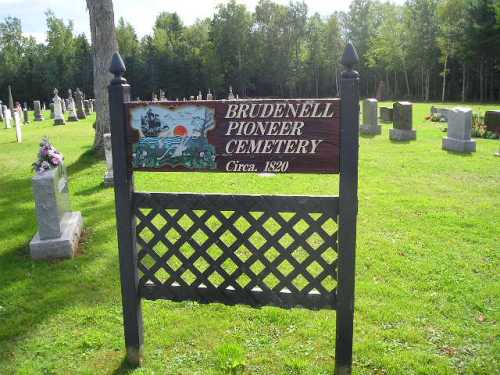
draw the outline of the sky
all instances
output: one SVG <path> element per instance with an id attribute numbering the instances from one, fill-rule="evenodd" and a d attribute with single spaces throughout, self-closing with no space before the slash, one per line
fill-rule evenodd
<path id="1" fill-rule="evenodd" d="M 66 21 L 73 20 L 75 33 L 84 33 L 89 36 L 89 23 L 85 0 L 0 0 L 0 21 L 9 16 L 20 18 L 24 34 L 33 35 L 40 42 L 45 41 L 46 26 L 44 13 L 50 8 L 58 18 L 62 18 Z M 140 37 L 150 33 L 156 17 L 162 11 L 177 12 L 185 23 L 189 25 L 199 19 L 212 16 L 217 4 L 227 2 L 227 0 L 113 0 L 115 17 L 115 22 L 121 17 L 132 24 Z M 323 16 L 327 16 L 335 11 L 348 10 L 351 0 L 306 0 L 310 14 L 317 12 Z M 236 0 L 246 5 L 252 11 L 259 0 Z M 277 3 L 288 4 L 290 0 L 273 0 Z M 391 0 L 393 2 L 402 4 L 405 0 Z"/>

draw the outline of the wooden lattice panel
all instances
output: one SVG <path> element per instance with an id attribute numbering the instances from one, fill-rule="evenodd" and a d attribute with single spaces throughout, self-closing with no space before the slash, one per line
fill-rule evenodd
<path id="1" fill-rule="evenodd" d="M 217 195 L 186 194 L 134 193 L 134 204 L 137 223 L 136 229 L 138 249 L 139 289 L 141 296 L 148 299 L 195 300 L 203 303 L 216 302 L 231 304 L 246 304 L 254 306 L 273 305 L 283 307 L 302 306 L 310 308 L 335 308 L 336 294 L 338 197 Z"/>

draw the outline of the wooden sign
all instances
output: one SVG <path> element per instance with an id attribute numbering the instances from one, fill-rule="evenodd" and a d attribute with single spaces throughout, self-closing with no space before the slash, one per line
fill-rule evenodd
<path id="1" fill-rule="evenodd" d="M 132 102 L 127 104 L 128 113 L 129 161 L 133 170 L 156 171 L 211 171 L 265 173 L 339 173 L 340 117 L 340 99 L 301 99 L 299 100 L 256 100 L 216 101 L 164 102 Z"/>

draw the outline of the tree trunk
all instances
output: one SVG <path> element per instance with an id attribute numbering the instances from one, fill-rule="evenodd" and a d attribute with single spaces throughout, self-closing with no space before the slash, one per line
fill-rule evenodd
<path id="1" fill-rule="evenodd" d="M 445 58 L 444 62 L 443 77 L 442 90 L 442 94 L 441 101 L 443 102 L 445 101 L 446 83 L 447 65 L 448 59 L 448 55 L 446 55 Z"/>
<path id="2" fill-rule="evenodd" d="M 483 93 L 484 95 L 484 68 L 482 59 L 481 58 L 479 73 L 480 96 L 479 97 L 480 102 L 483 102 L 484 98 Z"/>
<path id="3" fill-rule="evenodd" d="M 462 64 L 462 93 L 461 98 L 462 102 L 465 102 L 466 96 L 466 64 L 464 61 Z"/>
<path id="4" fill-rule="evenodd" d="M 103 155 L 103 134 L 110 132 L 109 106 L 107 88 L 112 76 L 108 71 L 113 53 L 118 51 L 118 46 L 115 31 L 113 5 L 112 0 L 86 0 L 90 18 L 90 24 L 94 70 L 93 73 L 96 112 L 96 122 L 94 143 L 94 147 L 99 154 Z"/>

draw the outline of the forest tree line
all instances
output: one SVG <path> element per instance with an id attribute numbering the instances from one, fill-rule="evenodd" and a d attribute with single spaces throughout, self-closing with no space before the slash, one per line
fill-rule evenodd
<path id="1" fill-rule="evenodd" d="M 269 0 L 260 0 L 254 12 L 234 1 L 217 6 L 214 17 L 196 21 L 192 26 L 185 25 L 176 13 L 163 12 L 157 16 L 150 34 L 140 38 L 130 23 L 123 19 L 118 20 L 116 30 L 120 52 L 127 67 L 126 77 L 131 84 L 133 98 L 149 99 L 162 88 L 169 99 L 188 97 L 209 89 L 219 98 L 226 97 L 230 84 L 241 97 L 324 97 L 337 95 L 341 69 L 340 60 L 346 40 L 352 40 L 360 55 L 361 96 L 374 96 L 383 81 L 385 99 L 405 98 L 413 100 L 498 101 L 500 97 L 500 0 L 408 0 L 403 6 L 376 0 L 354 0 L 347 12 L 336 12 L 327 17 L 311 14 L 303 1 L 291 1 L 288 6 L 276 4 Z M 66 23 L 49 10 L 46 14 L 47 34 L 46 43 L 37 43 L 34 38 L 23 36 L 21 20 L 9 17 L 0 22 L 0 96 L 5 102 L 8 84 L 12 85 L 15 98 L 31 102 L 35 99 L 49 100 L 56 86 L 65 97 L 67 88 L 79 88 L 92 97 L 92 50 L 85 34 L 75 35 L 72 22 Z"/>

